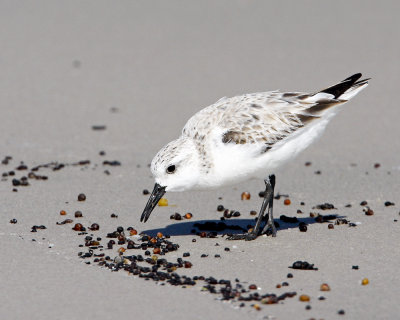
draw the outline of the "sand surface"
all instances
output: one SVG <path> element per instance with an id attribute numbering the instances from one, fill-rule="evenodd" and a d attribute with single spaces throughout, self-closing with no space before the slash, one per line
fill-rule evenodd
<path id="1" fill-rule="evenodd" d="M 14 170 L 17 175 L 0 180 L 0 315 L 2 319 L 111 319 L 128 318 L 159 319 L 395 319 L 400 312 L 398 296 L 400 284 L 399 267 L 400 189 L 400 136 L 398 94 L 400 79 L 400 24 L 397 18 L 400 6 L 398 1 L 272 2 L 262 1 L 169 1 L 34 1 L 0 1 L 0 157 L 13 156 L 8 164 L 0 164 L 1 174 Z M 154 186 L 148 164 L 162 146 L 179 135 L 181 128 L 192 114 L 222 97 L 251 92 L 274 90 L 313 91 L 335 83 L 356 72 L 372 78 L 369 87 L 353 100 L 334 118 L 321 138 L 292 162 L 277 171 L 277 192 L 289 195 L 291 205 L 285 206 L 282 198 L 275 201 L 275 218 L 281 225 L 276 238 L 261 237 L 251 242 L 229 242 L 219 234 L 217 238 L 201 238 L 190 233 L 196 222 L 219 221 L 218 204 L 239 211 L 241 217 L 229 219 L 229 224 L 245 226 L 254 222 L 249 210 L 258 210 L 262 202 L 257 193 L 263 189 L 262 179 L 212 191 L 167 194 L 170 206 L 157 207 L 147 224 L 140 223 L 139 218 L 147 199 L 141 192 Z M 121 226 L 133 226 L 139 231 L 154 235 L 158 232 L 171 235 L 170 240 L 181 246 L 164 257 L 173 263 L 187 251 L 193 268 L 176 270 L 179 274 L 212 276 L 218 279 L 240 280 L 244 288 L 256 283 L 258 294 L 294 291 L 298 294 L 276 305 L 262 305 L 258 312 L 247 302 L 241 308 L 238 301 L 222 302 L 219 296 L 201 290 L 202 284 L 184 288 L 148 281 L 123 271 L 113 272 L 77 256 L 85 237 L 72 230 L 70 224 L 55 225 L 66 218 L 74 219 L 75 210 L 82 210 L 84 217 L 79 220 L 86 226 L 98 223 L 101 230 L 92 232 L 106 247 L 106 234 Z M 49 176 L 46 181 L 29 179 L 30 186 L 20 186 L 13 192 L 12 179 L 27 175 L 30 170 L 15 170 L 22 160 L 29 168 L 51 162 L 70 164 L 60 170 L 42 167 L 37 174 Z M 330 230 L 327 223 L 317 223 L 308 216 L 310 212 L 339 215 L 358 225 L 338 225 Z M 300 232 L 297 225 L 278 221 L 281 214 L 293 216 L 308 224 L 308 232 Z M 318 271 L 288 269 L 297 259 L 314 263 Z M 192 220 L 174 221 L 169 218 L 174 212 L 194 214 Z M 326 211 L 312 209 L 316 204 L 331 202 L 337 209 Z M 360 202 L 366 200 L 375 215 L 365 216 Z M 121 161 L 121 166 L 104 166 L 105 159 Z M 48 228 L 31 234 L 32 225 L 44 225 Z M 104 252 L 114 258 L 120 245 Z M 310 295 L 311 302 L 299 302 L 300 294 Z M 321 283 L 328 283 L 332 291 L 320 292 Z M 241 201 L 242 191 L 250 192 L 251 200 Z M 90 160 L 90 165 L 78 166 L 70 165 L 82 160 Z M 77 202 L 78 193 L 85 193 L 87 201 Z M 106 125 L 106 130 L 93 130 L 92 125 Z M 369 285 L 360 285 L 363 278 L 369 278 Z M 132 250 L 129 254 L 143 254 L 142 250 Z M 66 210 L 67 216 L 60 216 L 59 210 Z M 15 225 L 8 222 L 13 218 L 19 220 Z M 290 286 L 275 287 L 286 281 Z M 394 206 L 385 206 L 386 201 L 394 202 Z"/>

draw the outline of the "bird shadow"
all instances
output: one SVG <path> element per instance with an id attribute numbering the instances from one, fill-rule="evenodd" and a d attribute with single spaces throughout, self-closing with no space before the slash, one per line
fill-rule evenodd
<path id="1" fill-rule="evenodd" d="M 208 220 L 186 221 L 177 221 L 176 223 L 170 224 L 162 228 L 148 229 L 142 232 L 153 237 L 159 232 L 165 235 L 176 236 L 186 236 L 196 234 L 203 231 L 211 231 L 218 235 L 228 234 L 239 234 L 246 233 L 250 226 L 255 226 L 255 219 L 234 219 L 221 220 Z M 281 221 L 280 219 L 274 219 L 274 222 L 279 224 L 276 230 L 294 229 L 298 228 L 300 223 L 304 223 L 307 225 L 322 223 L 332 223 L 334 219 L 341 218 L 345 218 L 345 216 L 334 215 L 336 218 L 322 222 L 318 222 L 315 218 L 307 217 L 302 218 L 296 217 L 298 221 L 293 223 Z"/>

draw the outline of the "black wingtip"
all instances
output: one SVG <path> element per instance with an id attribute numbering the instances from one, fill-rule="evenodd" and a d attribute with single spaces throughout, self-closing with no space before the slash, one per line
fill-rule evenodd
<path id="1" fill-rule="evenodd" d="M 331 94 L 333 95 L 336 100 L 339 97 L 355 84 L 362 76 L 362 74 L 360 73 L 356 73 L 337 84 L 320 91 L 321 92 Z"/>
<path id="2" fill-rule="evenodd" d="M 359 79 L 362 77 L 362 73 L 358 73 L 354 74 L 351 76 L 343 80 L 342 82 L 350 81 L 354 83 Z"/>

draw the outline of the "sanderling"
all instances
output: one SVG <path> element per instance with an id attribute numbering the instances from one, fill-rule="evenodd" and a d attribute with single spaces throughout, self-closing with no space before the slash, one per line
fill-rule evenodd
<path id="1" fill-rule="evenodd" d="M 155 187 L 141 216 L 141 221 L 146 222 L 154 208 L 166 191 L 183 191 L 191 189 L 211 189 L 243 181 L 252 178 L 269 177 L 264 180 L 266 186 L 265 195 L 259 214 L 256 225 L 252 231 L 246 234 L 233 236 L 229 239 L 242 239 L 251 240 L 262 234 L 276 235 L 276 229 L 273 220 L 273 201 L 275 181 L 273 170 L 295 156 L 319 137 L 329 121 L 338 110 L 338 106 L 345 103 L 368 85 L 368 79 L 360 80 L 361 74 L 357 73 L 335 85 L 314 93 L 286 92 L 273 91 L 269 92 L 246 94 L 230 98 L 225 97 L 198 112 L 188 120 L 179 138 L 169 143 L 159 151 L 152 161 L 151 170 L 155 180 Z M 266 224 L 260 233 L 262 220 Z"/>

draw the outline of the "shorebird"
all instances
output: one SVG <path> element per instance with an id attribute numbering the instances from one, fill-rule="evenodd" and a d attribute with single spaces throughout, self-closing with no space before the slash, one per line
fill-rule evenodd
<path id="1" fill-rule="evenodd" d="M 335 115 L 342 105 L 352 98 L 368 85 L 368 79 L 361 79 L 361 73 L 357 73 L 328 88 L 312 93 L 274 91 L 241 95 L 230 98 L 223 97 L 215 103 L 201 110 L 188 120 L 179 138 L 170 142 L 157 153 L 151 164 L 151 170 L 155 180 L 155 186 L 141 216 L 141 221 L 146 222 L 162 196 L 168 191 L 177 191 L 211 189 L 244 181 L 253 178 L 265 178 L 265 194 L 255 227 L 251 232 L 230 236 L 231 240 L 239 239 L 252 240 L 263 234 L 276 236 L 276 230 L 273 220 L 273 206 L 275 179 L 273 170 L 293 158 L 320 136 L 331 118 Z M 261 228 L 263 221 L 265 225 Z"/>

